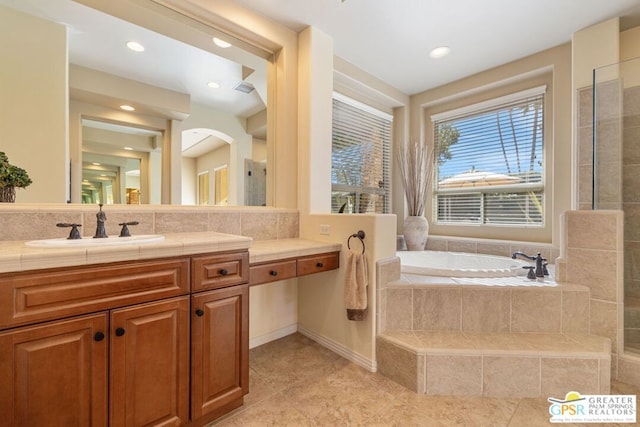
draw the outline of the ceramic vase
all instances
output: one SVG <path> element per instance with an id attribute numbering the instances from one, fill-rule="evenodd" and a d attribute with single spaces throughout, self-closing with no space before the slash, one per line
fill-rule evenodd
<path id="1" fill-rule="evenodd" d="M 409 216 L 405 218 L 403 228 L 403 233 L 407 250 L 412 251 L 420 251 L 425 250 L 429 231 L 429 225 L 427 219 L 423 216 Z"/>

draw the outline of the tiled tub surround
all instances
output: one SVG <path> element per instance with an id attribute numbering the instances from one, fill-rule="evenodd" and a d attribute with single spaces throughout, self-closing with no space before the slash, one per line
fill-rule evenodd
<path id="1" fill-rule="evenodd" d="M 608 393 L 610 380 L 610 339 L 587 334 L 589 289 L 578 285 L 560 285 L 550 280 L 543 284 L 532 280 L 530 288 L 526 278 L 499 278 L 500 285 L 488 286 L 490 279 L 447 279 L 403 274 L 400 279 L 389 281 L 379 295 L 384 308 L 380 309 L 376 354 L 379 372 L 417 392 L 435 395 L 468 395 L 498 397 L 533 397 L 565 394 L 566 387 L 591 393 Z M 385 265 L 384 269 L 399 270 L 395 265 Z M 485 285 L 471 284 L 479 280 Z M 507 285 L 512 280 L 516 286 Z M 399 262 L 391 259 L 388 264 Z"/>
<path id="2" fill-rule="evenodd" d="M 540 252 L 542 257 L 548 260 L 551 265 L 560 254 L 558 249 L 549 244 L 507 241 L 486 239 L 468 238 L 444 236 L 430 235 L 427 241 L 426 250 L 436 251 L 459 252 L 509 257 L 518 250 L 527 254 L 534 255 Z M 398 235 L 396 245 L 397 250 L 406 250 L 406 246 L 402 235 Z"/>
<path id="3" fill-rule="evenodd" d="M 401 275 L 399 260 L 394 258 L 378 262 L 378 318 L 377 361 L 380 372 L 417 391 L 437 394 L 460 392 L 499 396 L 513 389 L 526 396 L 536 391 L 535 381 L 525 382 L 533 378 L 538 380 L 538 394 L 550 393 L 556 387 L 566 390 L 575 381 L 575 389 L 607 392 L 609 378 L 640 385 L 640 367 L 635 358 L 619 354 L 618 348 L 622 335 L 622 213 L 618 211 L 571 211 L 564 215 L 564 247 L 556 265 L 557 286 L 525 288 L 515 287 L 464 286 L 449 284 L 442 286 L 423 278 L 409 278 Z M 500 370 L 511 373 L 523 381 L 510 379 L 491 372 Z M 447 372 L 445 362 L 450 364 L 448 380 L 443 382 L 441 372 Z M 523 377 L 519 371 L 530 366 L 531 377 Z"/>

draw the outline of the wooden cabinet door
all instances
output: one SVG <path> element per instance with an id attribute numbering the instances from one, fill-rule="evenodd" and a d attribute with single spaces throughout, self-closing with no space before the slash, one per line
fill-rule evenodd
<path id="1" fill-rule="evenodd" d="M 176 298 L 111 311 L 110 410 L 110 426 L 141 426 L 154 425 L 169 426 L 185 424 L 189 421 L 189 301 L 188 296 Z"/>
<path id="2" fill-rule="evenodd" d="M 107 313 L 57 321 L 30 327 L 25 327 L 0 333 L 0 424 L 15 426 L 107 426 L 107 420 Z"/>
<path id="3" fill-rule="evenodd" d="M 231 287 L 192 295 L 192 389 L 191 393 L 192 417 L 195 420 L 203 416 L 214 417 L 242 404 L 243 396 L 248 393 L 249 370 L 248 365 L 248 309 L 249 291 L 248 284 Z"/>

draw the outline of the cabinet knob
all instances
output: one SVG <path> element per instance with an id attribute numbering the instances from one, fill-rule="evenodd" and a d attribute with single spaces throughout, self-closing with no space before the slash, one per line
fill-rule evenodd
<path id="1" fill-rule="evenodd" d="M 201 309 L 197 309 L 195 312 L 196 315 L 200 317 L 202 317 L 204 315 L 204 311 Z"/>
<path id="2" fill-rule="evenodd" d="M 317 262 L 316 266 L 319 268 L 321 268 L 325 265 L 321 262 Z"/>
<path id="3" fill-rule="evenodd" d="M 124 328 L 118 327 L 120 328 L 116 328 L 115 333 L 117 337 L 123 336 L 125 333 L 126 332 Z"/>
<path id="4" fill-rule="evenodd" d="M 268 273 L 272 276 L 277 276 L 278 274 L 278 272 L 274 270 L 272 270 Z"/>
<path id="5" fill-rule="evenodd" d="M 105 337 L 105 334 L 102 332 L 96 332 L 94 336 L 94 340 L 97 342 L 98 342 L 102 341 Z"/>
<path id="6" fill-rule="evenodd" d="M 224 276 L 228 275 L 228 271 L 225 269 L 220 269 L 219 274 L 223 276 Z"/>

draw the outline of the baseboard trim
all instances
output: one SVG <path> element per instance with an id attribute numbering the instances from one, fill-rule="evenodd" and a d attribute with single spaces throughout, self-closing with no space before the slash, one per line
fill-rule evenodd
<path id="1" fill-rule="evenodd" d="M 344 346 L 344 345 L 324 336 L 318 334 L 314 331 L 307 329 L 300 325 L 298 325 L 298 332 L 336 353 L 348 360 L 364 368 L 371 372 L 376 372 L 377 368 L 377 364 L 376 362 L 361 355 Z"/>
<path id="2" fill-rule="evenodd" d="M 250 339 L 249 344 L 250 349 L 284 337 L 290 335 L 294 333 L 298 330 L 298 324 L 294 324 L 272 331 L 269 333 Z"/>

